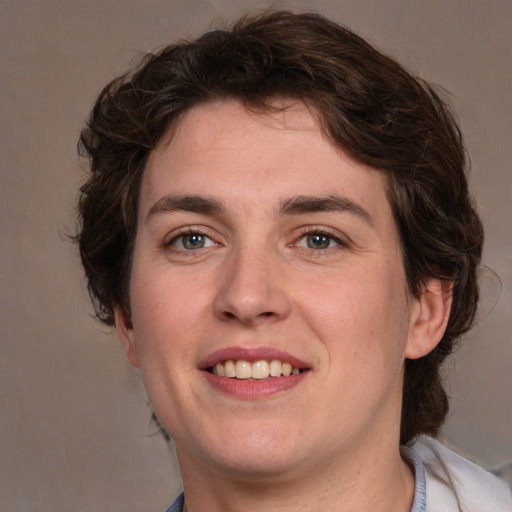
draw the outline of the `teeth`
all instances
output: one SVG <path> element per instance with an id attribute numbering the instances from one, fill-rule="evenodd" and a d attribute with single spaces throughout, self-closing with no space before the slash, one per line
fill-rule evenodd
<path id="1" fill-rule="evenodd" d="M 225 376 L 231 378 L 232 378 L 236 377 L 236 373 L 235 364 L 234 362 L 230 360 L 231 361 L 226 361 L 224 368 L 225 368 Z"/>
<path id="2" fill-rule="evenodd" d="M 243 360 L 228 360 L 223 363 L 218 363 L 212 368 L 214 375 L 223 376 L 230 378 L 245 379 L 255 379 L 259 380 L 271 377 L 277 377 L 284 376 L 297 375 L 301 372 L 299 368 L 293 368 L 291 364 L 287 362 L 283 362 L 274 359 L 270 361 L 264 360 L 257 361 L 253 363 Z"/>
<path id="3" fill-rule="evenodd" d="M 266 361 L 258 361 L 254 363 L 253 362 L 251 376 L 255 379 L 264 379 L 270 376 L 270 367 L 268 362 Z"/>
<path id="4" fill-rule="evenodd" d="M 249 362 L 241 360 L 237 360 L 235 364 L 236 374 L 236 378 L 241 379 L 248 379 L 252 377 L 251 365 Z"/>
<path id="5" fill-rule="evenodd" d="M 270 376 L 275 377 L 280 377 L 282 373 L 282 368 L 283 366 L 280 360 L 272 360 L 270 363 Z"/>

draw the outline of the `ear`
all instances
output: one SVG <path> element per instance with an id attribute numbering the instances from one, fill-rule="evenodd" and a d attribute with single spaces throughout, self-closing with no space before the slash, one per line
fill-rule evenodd
<path id="1" fill-rule="evenodd" d="M 134 367 L 139 367 L 137 350 L 133 328 L 131 319 L 128 313 L 121 307 L 118 304 L 114 309 L 115 324 L 118 336 L 128 360 Z"/>
<path id="2" fill-rule="evenodd" d="M 444 334 L 450 314 L 452 302 L 452 295 L 453 283 L 436 279 L 430 279 L 424 286 L 419 298 L 413 299 L 416 303 L 412 311 L 411 324 L 408 341 L 406 346 L 405 357 L 411 359 L 417 359 L 426 355 L 432 351 L 437 345 Z"/>

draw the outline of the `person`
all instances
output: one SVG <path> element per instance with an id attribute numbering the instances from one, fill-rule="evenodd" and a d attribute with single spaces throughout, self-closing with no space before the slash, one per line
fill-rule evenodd
<path id="1" fill-rule="evenodd" d="M 244 17 L 225 30 L 213 30 L 191 41 L 180 42 L 148 56 L 133 70 L 109 83 L 99 96 L 79 142 L 80 152 L 90 159 L 90 171 L 79 200 L 80 229 L 76 238 L 98 319 L 116 328 L 129 362 L 139 369 L 154 413 L 175 444 L 184 490 L 168 511 L 348 510 L 405 512 L 512 511 L 512 498 L 504 483 L 434 440 L 449 410 L 440 374 L 442 364 L 474 321 L 478 300 L 477 272 L 482 254 L 483 229 L 467 187 L 465 149 L 457 123 L 440 90 L 413 76 L 348 29 L 317 14 L 270 10 Z"/>

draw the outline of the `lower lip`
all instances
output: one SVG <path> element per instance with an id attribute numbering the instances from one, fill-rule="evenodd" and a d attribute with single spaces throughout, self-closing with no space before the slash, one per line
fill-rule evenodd
<path id="1" fill-rule="evenodd" d="M 266 398 L 270 396 L 290 389 L 296 386 L 305 378 L 309 371 L 303 372 L 297 375 L 277 377 L 272 377 L 260 380 L 250 380 L 222 377 L 213 374 L 205 371 L 204 374 L 209 383 L 214 387 L 224 393 L 239 398 L 251 400 Z"/>

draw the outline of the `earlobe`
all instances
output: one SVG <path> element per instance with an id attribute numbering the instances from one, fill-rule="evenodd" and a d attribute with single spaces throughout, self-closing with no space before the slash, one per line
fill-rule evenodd
<path id="1" fill-rule="evenodd" d="M 436 279 L 431 279 L 426 283 L 420 296 L 416 301 L 416 306 L 413 311 L 409 336 L 404 357 L 411 359 L 417 359 L 426 355 L 432 351 L 437 345 L 444 335 L 450 314 L 452 302 L 452 295 L 453 283 Z"/>
<path id="2" fill-rule="evenodd" d="M 139 367 L 138 357 L 134 334 L 132 322 L 128 314 L 120 305 L 114 307 L 115 322 L 117 333 L 128 360 L 134 367 Z"/>

